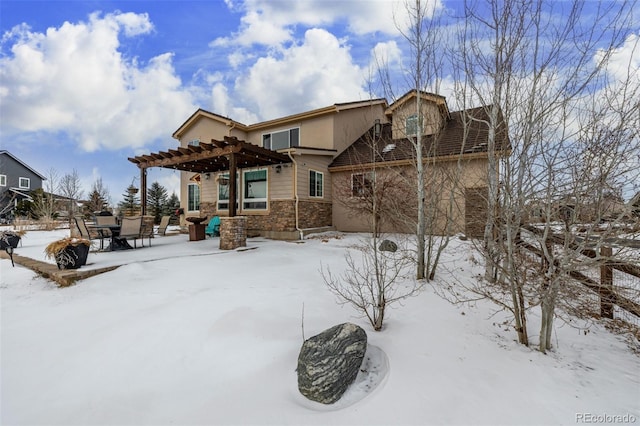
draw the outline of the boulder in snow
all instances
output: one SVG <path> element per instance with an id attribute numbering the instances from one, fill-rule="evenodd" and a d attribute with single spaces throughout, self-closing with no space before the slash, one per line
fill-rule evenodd
<path id="1" fill-rule="evenodd" d="M 355 379 L 361 366 L 367 347 L 367 336 L 365 331 L 359 326 L 349 323 L 344 323 L 330 328 L 319 334 L 308 339 L 304 342 L 299 355 L 297 368 L 298 388 L 302 395 L 311 400 L 325 404 L 331 404 L 338 401 Z"/>
<path id="2" fill-rule="evenodd" d="M 379 250 L 381 251 L 396 252 L 398 248 L 396 243 L 392 241 L 385 239 L 380 243 Z"/>

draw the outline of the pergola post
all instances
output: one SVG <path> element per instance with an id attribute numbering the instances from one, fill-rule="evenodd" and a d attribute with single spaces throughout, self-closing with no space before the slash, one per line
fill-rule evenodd
<path id="1" fill-rule="evenodd" d="M 229 156 L 229 217 L 235 217 L 237 212 L 236 202 L 237 198 L 237 182 L 236 175 L 237 171 L 235 154 L 231 153 Z"/>
<path id="2" fill-rule="evenodd" d="M 146 215 L 147 197 L 147 172 L 146 168 L 142 167 L 144 168 L 140 168 L 141 196 L 141 215 Z"/>

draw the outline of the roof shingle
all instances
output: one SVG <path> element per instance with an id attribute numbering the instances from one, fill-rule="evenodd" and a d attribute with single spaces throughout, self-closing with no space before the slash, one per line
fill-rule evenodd
<path id="1" fill-rule="evenodd" d="M 436 135 L 426 136 L 422 138 L 424 157 L 444 157 L 463 154 L 484 153 L 488 152 L 488 117 L 486 108 L 480 107 L 461 111 L 453 112 L 441 132 Z M 369 164 L 375 162 L 383 162 L 414 159 L 415 154 L 412 142 L 406 138 L 400 139 L 392 139 L 392 123 L 385 123 L 382 129 L 381 135 L 373 144 L 373 127 L 353 143 L 333 160 L 329 167 L 353 166 Z M 495 151 L 505 151 L 509 149 L 509 144 L 505 124 L 496 135 Z M 376 149 L 371 149 L 374 144 Z"/>

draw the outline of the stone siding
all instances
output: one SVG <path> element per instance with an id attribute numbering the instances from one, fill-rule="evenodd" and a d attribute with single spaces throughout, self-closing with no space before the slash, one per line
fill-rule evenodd
<path id="1" fill-rule="evenodd" d="M 246 247 L 247 232 L 246 225 L 246 217 L 242 216 L 237 216 L 235 217 L 222 217 L 220 227 L 220 243 L 219 248 L 222 250 L 233 250 L 239 247 Z"/>
<path id="2" fill-rule="evenodd" d="M 246 229 L 249 235 L 277 235 L 277 233 L 290 233 L 296 231 L 295 212 L 295 200 L 275 200 L 269 202 L 269 213 L 263 213 L 259 211 L 255 213 L 242 212 L 246 220 Z M 299 225 L 300 229 L 327 227 L 332 226 L 332 203 L 316 201 L 299 201 Z M 200 216 L 211 218 L 218 215 L 215 203 L 202 202 L 200 208 Z M 222 218 L 226 216 L 227 212 L 225 211 L 220 217 Z"/>
<path id="3" fill-rule="evenodd" d="M 332 226 L 332 204 L 327 202 L 311 201 L 299 201 L 299 226 L 301 229 L 325 227 Z"/>

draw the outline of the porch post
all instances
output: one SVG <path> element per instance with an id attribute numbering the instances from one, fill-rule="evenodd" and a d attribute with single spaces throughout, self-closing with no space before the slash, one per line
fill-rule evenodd
<path id="1" fill-rule="evenodd" d="M 236 203 L 237 195 L 236 162 L 235 154 L 231 153 L 229 156 L 229 194 L 229 217 L 235 217 L 237 212 Z"/>
<path id="2" fill-rule="evenodd" d="M 141 168 L 140 170 L 141 194 L 141 215 L 146 215 L 147 193 L 147 185 L 146 176 L 147 178 L 146 168 Z"/>

